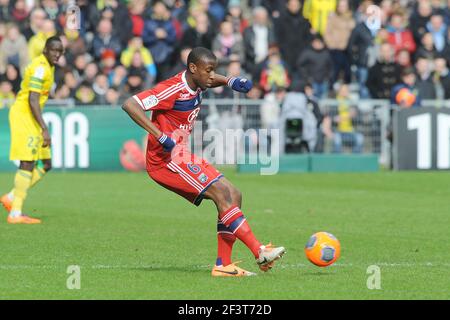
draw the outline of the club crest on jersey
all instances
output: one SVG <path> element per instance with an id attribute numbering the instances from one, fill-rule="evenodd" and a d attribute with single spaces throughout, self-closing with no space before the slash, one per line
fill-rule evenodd
<path id="1" fill-rule="evenodd" d="M 197 117 L 200 110 L 200 108 L 198 108 L 194 109 L 189 115 L 188 118 L 188 122 L 190 123 L 194 121 Z"/>
<path id="2" fill-rule="evenodd" d="M 142 100 L 143 103 L 145 108 L 151 108 L 157 105 L 159 102 L 158 98 L 154 95 L 150 95 L 152 96 L 147 97 Z"/>
<path id="3" fill-rule="evenodd" d="M 198 180 L 202 183 L 206 183 L 208 180 L 208 176 L 205 176 L 207 175 L 203 173 L 198 176 Z"/>

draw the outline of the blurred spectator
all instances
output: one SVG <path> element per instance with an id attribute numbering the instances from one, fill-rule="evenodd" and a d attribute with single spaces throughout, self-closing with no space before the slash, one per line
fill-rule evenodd
<path id="1" fill-rule="evenodd" d="M 117 59 L 116 61 L 116 56 L 115 52 L 111 49 L 107 49 L 102 52 L 100 63 L 100 72 L 103 73 L 107 75 L 113 70 L 116 65 Z"/>
<path id="2" fill-rule="evenodd" d="M 405 15 L 402 11 L 394 12 L 390 19 L 390 23 L 387 28 L 389 35 L 388 42 L 393 46 L 396 56 L 400 50 L 405 49 L 411 54 L 416 50 L 416 45 L 411 31 L 406 28 L 406 22 Z"/>
<path id="3" fill-rule="evenodd" d="M 244 17 L 241 5 L 241 1 L 239 0 L 229 0 L 228 5 L 228 11 L 226 15 L 225 20 L 231 22 L 233 26 L 233 31 L 236 33 L 243 34 L 244 30 L 249 26 L 249 21 Z"/>
<path id="4" fill-rule="evenodd" d="M 191 47 L 184 47 L 180 49 L 179 57 L 175 64 L 172 68 L 170 72 L 170 73 L 172 76 L 177 74 L 178 73 L 183 71 L 186 70 L 187 66 L 187 58 L 192 49 Z"/>
<path id="5" fill-rule="evenodd" d="M 146 15 L 147 7 L 147 1 L 145 0 L 131 0 L 128 5 L 129 9 L 129 12 L 132 24 L 132 34 L 135 36 L 141 37 L 143 33 Z"/>
<path id="6" fill-rule="evenodd" d="M 278 87 L 275 87 L 272 91 L 268 93 L 264 96 L 264 100 L 260 107 L 261 123 L 261 127 L 265 129 L 271 129 L 278 128 L 280 124 L 280 118 L 281 104 L 283 103 L 285 96 L 287 92 L 287 88 L 282 86 Z"/>
<path id="7" fill-rule="evenodd" d="M 419 57 L 416 62 L 415 65 L 417 76 L 416 86 L 419 94 L 423 99 L 436 99 L 436 90 L 432 78 L 432 71 L 431 64 L 427 59 L 423 57 Z"/>
<path id="8" fill-rule="evenodd" d="M 359 95 L 361 99 L 366 99 L 370 97 L 369 92 L 366 86 L 366 82 L 368 78 L 368 70 L 375 62 L 376 52 L 374 49 L 374 39 L 378 31 L 378 29 L 371 24 L 367 18 L 368 18 L 366 11 L 370 2 L 364 2 L 362 6 L 359 7 L 360 14 L 363 20 L 356 25 L 351 34 L 348 47 L 349 52 L 352 64 L 356 65 L 356 76 L 359 87 Z"/>
<path id="9" fill-rule="evenodd" d="M 56 20 L 59 13 L 59 8 L 58 4 L 56 0 L 41 0 L 41 5 L 43 9 L 46 13 L 48 19 L 55 21 Z"/>
<path id="10" fill-rule="evenodd" d="M 327 28 L 327 22 L 330 14 L 335 12 L 337 4 L 337 0 L 305 0 L 303 7 L 303 16 L 310 21 L 313 30 L 323 36 Z"/>
<path id="11" fill-rule="evenodd" d="M 29 13 L 26 2 L 23 0 L 16 0 L 13 8 L 11 14 L 13 21 L 19 24 L 24 23 L 28 17 Z"/>
<path id="12" fill-rule="evenodd" d="M 338 103 L 337 114 L 332 118 L 334 123 L 336 123 L 336 129 L 333 133 L 333 153 L 342 153 L 342 147 L 346 145 L 352 147 L 352 153 L 361 153 L 363 148 L 364 137 L 361 133 L 356 131 L 353 123 L 357 117 L 357 109 L 350 104 L 348 85 L 344 84 L 338 89 L 337 99 Z"/>
<path id="13" fill-rule="evenodd" d="M 158 82 L 162 80 L 170 69 L 170 64 L 174 51 L 176 39 L 176 32 L 172 20 L 171 13 L 165 4 L 161 1 L 155 1 L 152 6 L 153 12 L 151 19 L 146 20 L 143 33 L 143 41 L 146 47 L 150 49 L 152 55 L 158 71 L 157 80 Z"/>
<path id="14" fill-rule="evenodd" d="M 197 10 L 207 13 L 211 17 L 209 18 L 213 18 L 212 22 L 213 21 L 219 22 L 224 20 L 225 16 L 225 9 L 224 7 L 219 1 L 215 0 L 195 0 L 197 1 L 192 1 L 197 3 Z"/>
<path id="15" fill-rule="evenodd" d="M 146 70 L 141 68 L 131 67 L 129 70 L 127 80 L 124 89 L 128 96 L 134 95 L 135 94 L 143 90 L 144 88 L 144 78 L 143 76 L 145 72 L 146 74 Z"/>
<path id="16" fill-rule="evenodd" d="M 434 67 L 435 71 L 434 70 L 433 80 L 436 88 L 437 98 L 441 100 L 444 99 L 450 99 L 450 78 L 449 69 L 445 58 L 437 58 L 434 63 Z"/>
<path id="17" fill-rule="evenodd" d="M 108 79 L 106 75 L 102 74 L 98 74 L 95 79 L 94 84 L 93 82 L 92 88 L 96 96 L 95 103 L 98 104 L 106 104 L 106 95 L 109 88 Z"/>
<path id="18" fill-rule="evenodd" d="M 121 49 L 121 45 L 120 41 L 117 37 L 113 35 L 113 25 L 109 19 L 104 18 L 100 20 L 100 21 L 97 27 L 97 32 L 94 37 L 92 44 L 92 51 L 95 59 L 98 61 L 101 59 L 104 52 L 108 50 L 110 52 L 114 53 L 114 57 L 120 56 Z"/>
<path id="19" fill-rule="evenodd" d="M 432 34 L 428 32 L 425 32 L 422 37 L 420 46 L 417 50 L 415 54 L 415 58 L 416 60 L 420 57 L 426 58 L 427 59 L 431 62 L 432 61 L 437 57 L 437 51 L 434 45 L 434 42 Z"/>
<path id="20" fill-rule="evenodd" d="M 434 46 L 438 52 L 442 52 L 444 49 L 446 44 L 447 36 L 447 26 L 444 22 L 443 16 L 437 14 L 433 14 L 429 22 L 428 22 L 426 27 L 428 32 L 430 32 L 433 38 Z"/>
<path id="21" fill-rule="evenodd" d="M 12 3 L 9 1 L 11 0 L 0 0 L 0 21 L 6 22 L 10 22 L 11 21 Z"/>
<path id="22" fill-rule="evenodd" d="M 52 36 L 56 35 L 56 30 L 54 22 L 51 20 L 47 19 L 42 22 L 42 28 L 38 32 L 38 33 L 31 37 L 28 43 L 29 57 L 30 61 L 41 54 L 44 48 L 46 40 Z"/>
<path id="23" fill-rule="evenodd" d="M 311 82 L 315 96 L 320 99 L 328 97 L 328 89 L 333 70 L 333 63 L 331 56 L 322 39 L 319 34 L 312 39 L 311 47 L 304 50 L 297 60 L 297 69 L 301 82 Z"/>
<path id="24" fill-rule="evenodd" d="M 13 87 L 11 83 L 8 80 L 5 75 L 1 74 L 0 75 L 0 109 L 10 107 L 14 101 L 15 95 L 13 91 Z"/>
<path id="25" fill-rule="evenodd" d="M 25 71 L 26 65 L 27 67 L 29 61 L 28 54 L 27 42 L 24 36 L 20 32 L 18 26 L 14 24 L 11 24 L 7 27 L 6 36 L 0 43 L 0 73 L 4 72 L 8 63 L 13 64 L 20 68 L 21 74 Z"/>
<path id="26" fill-rule="evenodd" d="M 223 21 L 220 26 L 220 30 L 218 35 L 215 38 L 212 45 L 212 49 L 217 58 L 219 63 L 219 67 L 226 68 L 227 64 L 232 60 L 237 60 L 244 61 L 244 48 L 242 36 L 233 32 L 233 26 L 231 22 L 227 21 Z M 218 72 L 221 73 L 222 72 L 219 68 Z"/>
<path id="27" fill-rule="evenodd" d="M 334 84 L 337 80 L 342 70 L 343 74 L 344 83 L 350 83 L 351 79 L 350 58 L 346 49 L 347 49 L 351 33 L 355 26 L 355 21 L 350 10 L 348 0 L 339 0 L 337 5 L 336 12 L 330 14 L 324 36 L 324 40 L 330 52 L 333 62 L 334 67 L 333 71 L 333 75 L 331 79 L 331 84 Z"/>
<path id="28" fill-rule="evenodd" d="M 93 60 L 89 54 L 81 54 L 76 56 L 73 62 L 73 69 L 72 69 L 76 78 L 78 82 L 81 82 L 83 76 L 85 72 L 87 66 L 91 61 L 89 60 Z"/>
<path id="29" fill-rule="evenodd" d="M 409 66 L 402 71 L 401 79 L 400 83 L 393 87 L 391 94 L 391 104 L 400 106 L 402 108 L 417 107 L 421 107 L 421 98 L 419 94 L 418 90 L 416 86 L 416 75 L 414 69 Z M 411 94 L 415 96 L 412 100 L 410 96 L 405 95 L 405 99 L 397 96 L 402 89 L 407 89 L 410 95 Z"/>
<path id="30" fill-rule="evenodd" d="M 95 62 L 91 62 L 87 64 L 84 70 L 83 77 L 82 79 L 91 83 L 93 83 L 95 79 L 95 78 L 99 72 L 99 70 L 98 66 Z"/>
<path id="31" fill-rule="evenodd" d="M 370 92 L 371 97 L 374 99 L 389 99 L 391 93 L 392 87 L 398 83 L 400 79 L 401 68 L 400 65 L 395 62 L 394 57 L 394 50 L 389 43 L 383 43 L 380 48 L 380 56 L 376 64 L 369 69 L 369 76 L 366 84 Z"/>
<path id="32" fill-rule="evenodd" d="M 153 60 L 153 58 L 149 50 L 143 46 L 142 38 L 138 37 L 133 37 L 129 42 L 128 46 L 122 53 L 120 59 L 121 64 L 127 68 L 131 65 L 133 57 L 137 51 L 138 52 L 146 68 L 148 73 L 152 79 L 156 79 L 157 71 L 156 66 Z"/>
<path id="33" fill-rule="evenodd" d="M 286 63 L 282 59 L 278 47 L 272 46 L 269 50 L 268 56 L 265 61 L 263 61 L 258 69 L 260 69 L 259 84 L 266 94 L 273 91 L 277 88 L 289 88 L 291 81 Z"/>
<path id="34" fill-rule="evenodd" d="M 244 98 L 244 94 L 238 92 L 233 90 L 229 87 L 225 86 L 221 86 L 213 89 L 212 90 L 214 93 L 214 97 L 217 98 L 225 99 L 230 98 L 228 99 L 239 98 Z M 242 72 L 241 64 L 239 60 L 233 60 L 228 63 L 227 69 L 225 73 L 227 76 L 234 77 L 245 77 L 245 75 L 243 71 Z"/>
<path id="35" fill-rule="evenodd" d="M 288 0 L 286 4 L 286 9 L 281 12 L 279 18 L 275 20 L 275 24 L 276 38 L 283 58 L 287 63 L 289 70 L 295 70 L 297 58 L 305 48 L 309 45 L 311 38 L 311 26 L 308 20 L 305 19 L 301 13 L 301 2 L 298 0 Z"/>
<path id="36" fill-rule="evenodd" d="M 59 83 L 56 88 L 55 90 L 54 99 L 62 100 L 71 98 L 71 91 L 69 87 L 64 83 Z"/>
<path id="37" fill-rule="evenodd" d="M 80 105 L 90 105 L 95 104 L 95 102 L 96 96 L 91 84 L 87 81 L 83 81 L 78 88 L 75 93 L 75 99 L 77 104 Z"/>
<path id="38" fill-rule="evenodd" d="M 71 97 L 71 98 L 75 96 L 75 93 L 78 86 L 78 82 L 72 71 L 67 71 L 64 75 L 64 83 L 69 91 L 69 97 Z"/>
<path id="39" fill-rule="evenodd" d="M 13 88 L 13 92 L 17 93 L 18 92 L 19 92 L 22 79 L 20 73 L 20 71 L 18 67 L 12 64 L 8 64 L 6 67 L 5 74 L 6 79 L 10 82 Z"/>
<path id="40" fill-rule="evenodd" d="M 189 27 L 185 32 L 181 44 L 182 47 L 188 46 L 193 47 L 198 47 L 196 46 L 204 47 L 210 49 L 212 48 L 212 44 L 215 34 L 210 23 L 208 16 L 206 13 L 201 12 L 196 15 L 194 19 L 195 23 L 195 27 Z"/>
<path id="41" fill-rule="evenodd" d="M 317 141 L 313 150 L 311 151 L 322 153 L 324 150 L 324 135 L 325 133 L 322 128 L 322 124 L 325 118 L 321 111 L 317 100 L 315 96 L 314 97 L 314 92 L 311 84 L 308 83 L 307 82 L 303 88 L 299 88 L 301 92 L 303 92 L 306 97 L 307 101 L 307 107 L 314 115 L 316 119 L 317 135 Z"/>
<path id="42" fill-rule="evenodd" d="M 103 2 L 105 6 L 101 9 L 100 15 L 102 19 L 106 18 L 111 20 L 112 26 L 121 26 L 113 29 L 113 35 L 117 37 L 120 41 L 121 47 L 125 47 L 132 36 L 133 27 L 133 23 L 130 16 L 127 6 L 120 1 L 116 0 L 105 0 L 97 2 Z M 116 54 L 120 54 L 117 51 Z"/>
<path id="43" fill-rule="evenodd" d="M 114 70 L 108 75 L 109 81 L 110 88 L 111 87 L 113 87 L 122 92 L 124 86 L 126 82 L 127 74 L 127 70 L 124 66 L 120 65 L 119 65 L 114 68 Z"/>
<path id="44" fill-rule="evenodd" d="M 112 105 L 118 105 L 119 103 L 120 97 L 120 93 L 114 88 L 109 88 L 107 91 L 105 98 L 107 104 Z"/>
<path id="45" fill-rule="evenodd" d="M 27 40 L 28 40 L 39 32 L 42 28 L 42 26 L 46 18 L 46 14 L 44 10 L 41 8 L 37 8 L 33 9 L 30 15 L 29 23 L 28 23 L 26 28 L 21 30 L 24 36 L 25 36 Z"/>
<path id="46" fill-rule="evenodd" d="M 141 52 L 137 51 L 133 54 L 129 70 L 129 71 L 133 69 L 137 69 L 141 75 L 143 82 L 143 86 L 150 87 L 154 86 L 154 81 L 155 77 L 153 73 L 153 75 L 148 72 L 148 68 L 145 65 L 142 58 Z"/>
<path id="47" fill-rule="evenodd" d="M 271 44 L 275 43 L 275 32 L 270 23 L 267 11 L 264 7 L 257 7 L 253 9 L 253 18 L 252 25 L 245 29 L 243 35 L 245 58 L 244 62 L 244 67 L 249 73 L 254 74 L 256 65 L 257 65 L 266 59 Z"/>
<path id="48" fill-rule="evenodd" d="M 412 61 L 411 56 L 408 50 L 406 49 L 402 49 L 398 52 L 397 56 L 396 61 L 402 68 L 407 68 L 412 66 Z"/>
<path id="49" fill-rule="evenodd" d="M 424 34 L 427 32 L 427 25 L 432 15 L 432 7 L 430 1 L 419 1 L 417 6 L 417 10 L 413 12 L 410 18 L 410 28 L 413 34 L 414 39 L 416 43 L 420 43 Z"/>

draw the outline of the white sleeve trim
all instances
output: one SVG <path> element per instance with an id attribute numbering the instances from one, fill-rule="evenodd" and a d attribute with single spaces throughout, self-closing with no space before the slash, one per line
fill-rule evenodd
<path id="1" fill-rule="evenodd" d="M 142 109 L 146 110 L 140 99 L 135 95 L 131 96 L 136 100 L 134 101 L 137 101 L 139 105 L 140 105 Z"/>

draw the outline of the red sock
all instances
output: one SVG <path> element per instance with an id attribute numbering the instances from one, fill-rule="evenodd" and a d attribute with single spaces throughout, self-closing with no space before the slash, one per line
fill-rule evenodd
<path id="1" fill-rule="evenodd" d="M 237 206 L 235 206 L 220 214 L 219 214 L 222 224 L 229 228 L 234 235 L 239 239 L 252 251 L 253 254 L 257 259 L 259 250 L 261 243 L 257 240 L 252 231 L 241 211 Z"/>
<path id="2" fill-rule="evenodd" d="M 216 263 L 217 266 L 221 265 L 226 266 L 232 263 L 231 257 L 233 245 L 237 237 L 231 232 L 231 230 L 224 225 L 219 220 L 217 226 L 218 251 Z"/>

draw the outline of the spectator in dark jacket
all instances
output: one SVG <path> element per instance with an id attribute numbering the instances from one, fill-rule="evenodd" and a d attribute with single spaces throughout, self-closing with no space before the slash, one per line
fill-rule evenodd
<path id="1" fill-rule="evenodd" d="M 413 12 L 410 18 L 409 23 L 409 27 L 413 34 L 414 39 L 416 43 L 420 43 L 423 36 L 427 31 L 426 26 L 432 14 L 432 7 L 430 1 L 419 1 L 418 3 L 417 10 Z"/>
<path id="2" fill-rule="evenodd" d="M 146 47 L 150 49 L 155 63 L 157 67 L 158 73 L 156 81 L 158 82 L 162 80 L 164 75 L 170 70 L 170 65 L 173 53 L 174 53 L 176 42 L 176 31 L 172 21 L 171 13 L 165 4 L 161 1 L 157 1 L 153 3 L 153 14 L 150 20 L 146 20 L 143 33 L 143 40 Z"/>
<path id="3" fill-rule="evenodd" d="M 301 4 L 299 0 L 288 0 L 286 5 L 287 9 L 281 13 L 279 18 L 275 20 L 275 27 L 277 42 L 279 44 L 282 56 L 291 70 L 295 70 L 297 59 L 304 49 L 309 46 L 311 38 L 311 26 L 308 20 L 304 18 L 301 12 Z"/>
<path id="4" fill-rule="evenodd" d="M 416 62 L 415 65 L 417 77 L 416 86 L 420 96 L 424 99 L 436 99 L 436 89 L 432 80 L 432 75 L 430 63 L 427 59 L 423 57 L 419 57 Z"/>
<path id="5" fill-rule="evenodd" d="M 333 64 L 331 56 L 321 37 L 316 35 L 311 43 L 311 47 L 304 50 L 299 57 L 297 61 L 297 69 L 301 81 L 305 81 L 312 83 L 314 93 L 317 98 L 327 98 L 329 82 L 331 78 L 333 70 Z"/>
<path id="6" fill-rule="evenodd" d="M 8 0 L 0 0 L 0 21 L 5 22 L 10 22 L 11 20 L 12 3 Z"/>
<path id="7" fill-rule="evenodd" d="M 437 95 L 437 99 L 450 99 L 450 74 L 448 66 L 445 58 L 439 58 L 435 59 L 434 65 L 435 67 L 435 71 L 433 77 L 434 82 L 436 87 Z"/>
<path id="8" fill-rule="evenodd" d="M 275 42 L 275 33 L 270 24 L 267 11 L 264 7 L 256 7 L 253 11 L 253 21 L 252 25 L 246 28 L 243 33 L 245 58 L 244 66 L 248 73 L 253 73 L 255 70 L 255 66 L 261 62 L 267 57 L 269 46 Z"/>
<path id="9" fill-rule="evenodd" d="M 117 37 L 113 35 L 112 31 L 112 22 L 108 19 L 102 19 L 99 23 L 97 28 L 97 32 L 93 40 L 92 46 L 92 50 L 95 58 L 98 62 L 100 60 L 103 52 L 108 49 L 113 51 L 115 54 L 115 56 L 119 56 L 121 52 L 122 47 L 120 41 Z"/>
<path id="10" fill-rule="evenodd" d="M 389 43 L 384 43 L 380 48 L 380 57 L 376 64 L 369 69 L 369 74 L 368 79 L 366 84 L 370 92 L 371 97 L 375 99 L 389 99 L 391 93 L 392 87 L 400 81 L 401 67 L 395 62 L 394 57 L 394 51 L 392 47 Z"/>
<path id="11" fill-rule="evenodd" d="M 212 48 L 212 44 L 215 34 L 210 23 L 208 15 L 205 13 L 198 13 L 195 17 L 195 27 L 191 27 L 185 31 L 181 44 L 182 47 L 190 46 L 191 47 L 198 47 L 196 46 L 204 47 L 210 49 Z"/>

